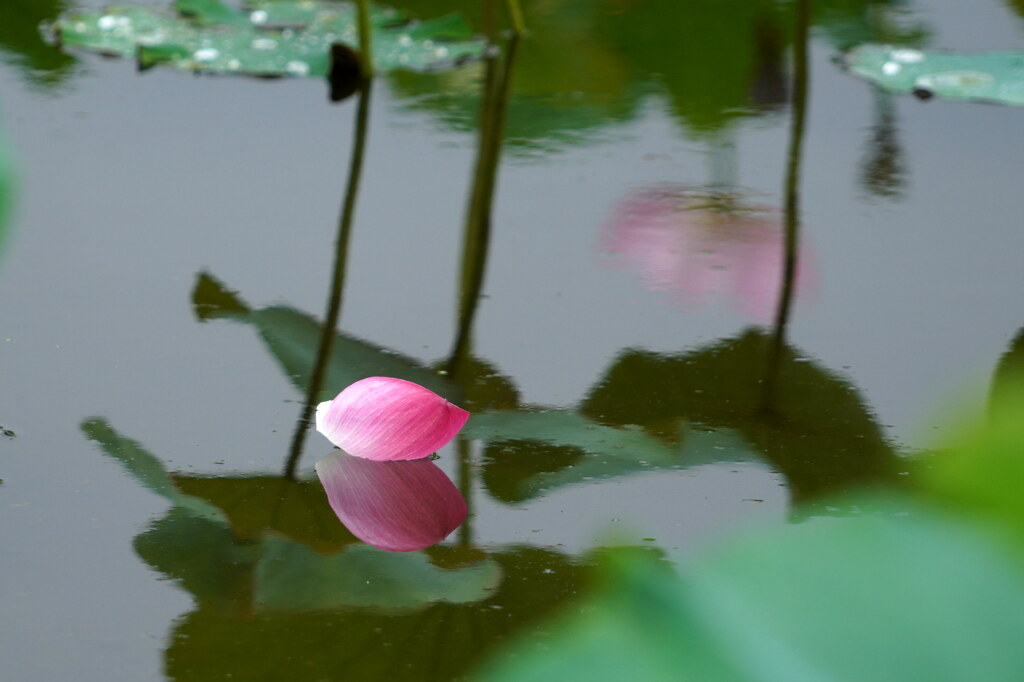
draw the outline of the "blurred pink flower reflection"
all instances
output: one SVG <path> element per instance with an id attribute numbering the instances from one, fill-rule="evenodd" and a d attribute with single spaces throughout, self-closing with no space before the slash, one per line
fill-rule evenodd
<path id="1" fill-rule="evenodd" d="M 781 214 L 767 207 L 742 205 L 731 195 L 703 195 L 683 186 L 665 186 L 640 192 L 619 203 L 613 218 L 606 227 L 603 247 L 640 272 L 648 289 L 672 293 L 684 305 L 703 304 L 716 295 L 730 297 L 743 313 L 758 322 L 769 322 L 774 314 L 782 283 L 785 237 Z M 809 282 L 805 248 L 798 251 L 796 293 L 801 293 Z"/>
<path id="2" fill-rule="evenodd" d="M 468 510 L 462 495 L 444 472 L 430 459 L 380 462 L 353 456 L 341 451 L 334 451 L 316 463 L 316 470 L 334 512 L 353 535 L 370 545 L 386 550 L 402 552 L 422 549 L 441 542 L 465 520 Z"/>

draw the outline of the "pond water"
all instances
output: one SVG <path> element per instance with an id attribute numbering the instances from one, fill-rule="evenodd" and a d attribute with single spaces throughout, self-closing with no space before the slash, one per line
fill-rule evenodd
<path id="1" fill-rule="evenodd" d="M 282 479 L 328 299 L 358 97 L 330 105 L 322 80 L 201 77 L 56 49 L 40 40 L 37 26 L 70 7 L 59 0 L 20 0 L 0 8 L 0 106 L 19 177 L 16 209 L 0 254 L 0 424 L 11 433 L 0 437 L 1 680 L 460 680 L 512 635 L 571 605 L 602 546 L 647 545 L 680 564 L 735 529 L 839 513 L 827 494 L 901 476 L 905 459 L 933 445 L 950 408 L 982 410 L 993 370 L 1021 327 L 1024 156 L 1017 108 L 886 95 L 845 73 L 833 61 L 841 49 L 866 40 L 969 51 L 1017 48 L 1024 34 L 1020 2 L 815 0 L 805 62 L 792 3 L 758 0 L 525 2 L 528 26 L 510 70 L 506 134 L 491 209 L 489 248 L 464 262 L 484 268 L 482 293 L 460 285 L 484 66 L 478 63 L 438 74 L 382 73 L 373 88 L 334 359 L 321 392 L 329 397 L 370 368 L 428 382 L 475 413 L 463 434 L 437 461 L 468 497 L 471 519 L 441 546 L 413 554 L 386 554 L 360 544 L 334 519 L 312 470 L 332 445 L 310 431 L 297 464 L 300 483 Z M 199 518 L 139 483 L 139 470 L 158 460 L 180 492 L 225 510 L 227 524 Z M 429 0 L 402 7 L 422 18 L 458 10 L 480 30 L 481 3 Z M 798 262 L 784 325 L 777 323 L 789 226 Z M 462 355 L 448 362 L 460 330 L 460 294 L 477 304 Z M 793 88 L 807 65 L 807 98 Z"/>

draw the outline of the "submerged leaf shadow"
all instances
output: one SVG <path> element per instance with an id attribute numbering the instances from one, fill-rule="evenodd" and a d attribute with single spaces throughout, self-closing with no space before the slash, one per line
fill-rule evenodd
<path id="1" fill-rule="evenodd" d="M 765 405 L 760 387 L 772 337 L 754 328 L 738 336 L 680 355 L 664 355 L 634 350 L 622 354 L 581 404 L 580 411 L 599 423 L 611 426 L 633 424 L 667 443 L 677 439 L 677 427 L 685 421 L 715 429 L 724 428 L 736 431 L 786 477 L 796 501 L 803 501 L 888 478 L 896 471 L 896 454 L 855 389 L 841 377 L 827 370 L 788 345 L 783 347 L 772 404 Z M 624 399 L 630 395 L 644 395 L 642 403 Z"/>

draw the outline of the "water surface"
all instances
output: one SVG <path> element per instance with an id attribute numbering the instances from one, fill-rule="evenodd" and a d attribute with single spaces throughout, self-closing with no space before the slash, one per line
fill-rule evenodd
<path id="1" fill-rule="evenodd" d="M 13 680 L 310 679 L 450 679 L 463 675 L 503 639 L 574 596 L 598 547 L 620 542 L 645 544 L 680 562 L 737 527 L 792 522 L 797 500 L 816 514 L 838 513 L 822 494 L 900 475 L 904 458 L 933 444 L 951 404 L 982 410 L 993 368 L 1022 326 L 1020 110 L 885 96 L 843 73 L 832 60 L 850 41 L 888 39 L 924 47 L 982 50 L 1019 47 L 1024 21 L 1009 2 L 815 2 L 799 180 L 800 275 L 789 320 L 774 418 L 759 411 L 782 269 L 787 171 L 792 145 L 794 16 L 788 3 L 745 1 L 726 13 L 716 2 L 566 2 L 525 4 L 532 31 L 522 42 L 515 70 L 483 292 L 473 330 L 472 354 L 499 378 L 485 412 L 526 414 L 523 422 L 481 420 L 437 462 L 470 490 L 471 526 L 403 569 L 350 555 L 373 578 L 392 570 L 441 587 L 389 603 L 402 587 L 382 587 L 383 597 L 278 593 L 253 552 L 281 552 L 277 566 L 302 567 L 362 547 L 324 515 L 316 487 L 288 492 L 312 515 L 287 522 L 259 515 L 272 505 L 304 395 L 276 360 L 256 316 L 199 320 L 192 291 L 205 272 L 257 312 L 273 309 L 320 319 L 328 296 L 337 219 L 352 140 L 355 100 L 329 106 L 321 81 L 200 77 L 60 51 L 39 41 L 34 26 L 66 5 L 37 1 L 0 10 L 0 89 L 4 123 L 20 172 L 17 212 L 0 254 L 0 423 L 16 435 L 0 437 L 4 625 L 0 677 Z M 482 66 L 437 75 L 391 74 L 377 79 L 339 330 L 434 372 L 455 340 L 464 216 L 477 142 L 474 134 Z M 185 492 L 238 512 L 233 527 L 189 517 L 129 477 L 83 424 L 111 429 L 161 460 Z M 304 479 L 331 445 L 311 432 L 298 469 Z M 475 4 L 430 2 L 407 8 L 424 17 L 455 7 L 479 23 Z M 469 570 L 461 593 L 445 592 L 445 570 Z M 578 424 L 575 447 L 554 428 Z M 498 438 L 502 428 L 531 438 Z"/>

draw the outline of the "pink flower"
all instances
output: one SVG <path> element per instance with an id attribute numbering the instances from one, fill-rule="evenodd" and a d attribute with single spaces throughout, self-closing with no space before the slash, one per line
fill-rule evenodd
<path id="1" fill-rule="evenodd" d="M 335 451 L 316 464 L 316 470 L 327 494 L 331 507 L 351 533 L 368 544 L 389 551 L 412 551 L 431 546 L 443 540 L 465 520 L 468 512 L 467 506 L 459 491 L 442 470 L 430 460 L 376 462 Z"/>
<path id="2" fill-rule="evenodd" d="M 734 299 L 743 313 L 759 322 L 768 322 L 775 311 L 782 281 L 785 236 L 781 219 L 777 212 L 763 207 L 740 206 L 733 197 L 702 196 L 678 185 L 644 191 L 620 204 L 606 230 L 604 247 L 639 269 L 648 289 L 666 291 L 675 295 L 684 304 L 702 304 L 715 295 L 725 295 Z M 808 276 L 805 249 L 798 254 L 797 293 L 806 286 Z"/>
<path id="3" fill-rule="evenodd" d="M 469 417 L 469 413 L 420 385 L 400 379 L 384 377 L 370 377 L 350 385 L 331 401 L 321 403 L 316 410 L 316 428 L 331 442 L 351 455 L 377 461 L 410 460 L 426 457 L 443 447 L 457 434 Z"/>

